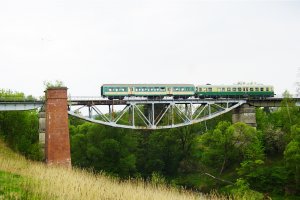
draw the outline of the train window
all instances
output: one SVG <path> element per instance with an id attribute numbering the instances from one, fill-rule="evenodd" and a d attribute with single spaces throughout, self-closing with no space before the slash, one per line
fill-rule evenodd
<path id="1" fill-rule="evenodd" d="M 225 92 L 225 88 L 222 88 L 222 92 Z"/>
<path id="2" fill-rule="evenodd" d="M 246 91 L 246 88 L 243 88 L 243 91 Z"/>
<path id="3" fill-rule="evenodd" d="M 264 88 L 260 88 L 260 91 L 264 91 Z"/>
<path id="4" fill-rule="evenodd" d="M 201 92 L 202 92 L 202 88 L 198 88 L 198 91 Z"/>
<path id="5" fill-rule="evenodd" d="M 250 88 L 250 91 L 253 92 L 255 90 L 252 88 Z"/>
<path id="6" fill-rule="evenodd" d="M 118 92 L 118 88 L 116 88 L 115 91 Z"/>
<path id="7" fill-rule="evenodd" d="M 184 91 L 186 89 L 182 88 L 181 87 L 181 91 Z"/>
<path id="8" fill-rule="evenodd" d="M 212 88 L 208 88 L 208 92 L 212 92 Z"/>
<path id="9" fill-rule="evenodd" d="M 234 88 L 231 90 L 235 92 L 236 90 L 236 88 Z"/>
<path id="10" fill-rule="evenodd" d="M 259 91 L 259 88 L 255 88 L 255 91 Z"/>
<path id="11" fill-rule="evenodd" d="M 242 91 L 242 88 L 238 88 L 238 91 Z"/>
<path id="12" fill-rule="evenodd" d="M 266 88 L 266 91 L 269 91 L 269 88 Z"/>
<path id="13" fill-rule="evenodd" d="M 227 88 L 227 91 L 231 91 L 231 88 Z"/>
<path id="14" fill-rule="evenodd" d="M 112 91 L 111 87 L 110 89 L 109 87 L 108 91 Z"/>

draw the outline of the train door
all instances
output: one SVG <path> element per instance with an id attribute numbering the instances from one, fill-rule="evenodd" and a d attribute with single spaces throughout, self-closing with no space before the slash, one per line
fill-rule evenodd
<path id="1" fill-rule="evenodd" d="M 129 89 L 129 95 L 132 96 L 133 94 L 134 89 L 135 88 L 131 87 Z"/>
<path id="2" fill-rule="evenodd" d="M 171 95 L 170 96 L 172 95 L 172 91 L 171 87 L 168 87 L 167 90 L 167 95 Z"/>

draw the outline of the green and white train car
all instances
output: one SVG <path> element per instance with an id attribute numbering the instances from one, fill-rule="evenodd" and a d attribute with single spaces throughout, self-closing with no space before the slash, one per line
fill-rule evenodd
<path id="1" fill-rule="evenodd" d="M 200 85 L 196 86 L 196 88 L 195 97 L 204 98 L 228 98 L 247 97 L 260 98 L 273 97 L 274 95 L 274 90 L 273 86 L 269 85 L 252 84 L 250 85 L 238 85 L 240 84 L 234 85 L 212 85 L 209 84 L 205 85 Z"/>
<path id="2" fill-rule="evenodd" d="M 195 95 L 195 86 L 192 84 L 105 84 L 101 86 L 101 94 L 103 97 L 107 97 L 110 99 L 122 99 L 125 97 L 137 97 L 158 98 L 162 98 L 166 96 L 172 96 L 175 98 L 187 98 Z"/>

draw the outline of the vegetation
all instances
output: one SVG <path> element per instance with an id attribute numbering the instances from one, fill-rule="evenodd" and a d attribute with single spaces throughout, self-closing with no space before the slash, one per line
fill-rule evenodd
<path id="1" fill-rule="evenodd" d="M 65 85 L 62 81 L 58 80 L 55 80 L 55 82 L 48 81 L 44 81 L 44 85 L 46 89 L 51 88 L 61 87 L 65 87 Z"/>
<path id="2" fill-rule="evenodd" d="M 207 196 L 183 190 L 173 188 L 163 185 L 159 176 L 155 175 L 152 182 L 145 182 L 141 180 L 132 180 L 128 179 L 124 181 L 120 181 L 119 179 L 106 176 L 101 173 L 97 174 L 85 170 L 81 170 L 74 168 L 72 170 L 58 167 L 48 167 L 42 163 L 35 162 L 26 160 L 25 158 L 14 153 L 10 150 L 0 140 L 0 170 L 5 171 L 7 173 L 0 172 L 1 183 L 0 188 L 0 199 L 50 199 L 63 200 L 70 199 L 74 200 L 89 199 L 135 199 L 139 200 L 144 199 L 187 199 L 205 199 Z M 213 199 L 221 199 L 223 198 L 212 193 L 208 198 Z"/>
<path id="3" fill-rule="evenodd" d="M 38 141 L 39 140 L 38 129 L 38 115 L 37 111 L 12 111 L 8 112 L 4 111 L 0 113 L 0 138 L 4 139 L 11 148 L 16 151 L 24 155 L 28 158 L 35 160 L 42 160 L 42 155 Z M 16 97 L 21 98 L 25 98 L 24 94 L 15 92 L 1 90 L 0 93 L 0 97 L 7 97 L 14 98 Z"/>
<path id="4" fill-rule="evenodd" d="M 23 178 L 19 175 L 13 174 L 6 172 L 0 171 L 0 199 L 12 200 L 15 199 L 28 199 L 32 196 L 30 193 L 23 185 L 25 182 Z"/>
<path id="5" fill-rule="evenodd" d="M 126 130 L 102 126 L 72 119 L 70 121 L 72 161 L 75 166 L 86 168 L 92 168 L 96 171 L 104 171 L 112 175 L 123 178 L 130 177 L 142 178 L 148 180 L 152 178 L 154 174 L 162 178 L 166 183 L 176 187 L 184 187 L 203 192 L 209 192 L 215 189 L 229 195 L 237 195 L 242 198 L 251 197 L 255 199 L 274 197 L 296 198 L 299 193 L 299 150 L 300 115 L 299 110 L 291 100 L 287 92 L 280 108 L 270 110 L 257 107 L 257 129 L 242 123 L 231 124 L 231 118 L 230 114 L 214 119 L 204 123 L 182 128 L 159 131 L 138 131 Z"/>
<path id="6" fill-rule="evenodd" d="M 40 185 L 42 181 L 48 186 L 52 184 L 53 192 L 47 193 L 43 185 L 37 187 L 40 191 L 33 191 L 37 198 L 43 198 L 47 197 L 56 198 L 61 195 L 67 199 L 75 199 L 81 197 L 79 193 L 84 193 L 90 189 L 108 198 L 131 199 L 140 199 L 142 194 L 155 199 L 153 195 L 161 195 L 163 190 L 166 197 L 154 196 L 159 199 L 177 198 L 184 197 L 176 195 L 188 195 L 184 198 L 196 198 L 194 194 L 177 190 L 183 187 L 198 192 L 210 193 L 213 189 L 237 199 L 266 199 L 272 197 L 276 198 L 297 199 L 300 194 L 300 115 L 299 109 L 291 99 L 288 93 L 284 93 L 286 98 L 282 102 L 281 107 L 274 109 L 257 108 L 256 112 L 257 120 L 257 129 L 242 123 L 231 124 L 231 117 L 230 113 L 203 123 L 181 128 L 156 131 L 138 131 L 113 128 L 89 123 L 70 117 L 70 129 L 72 164 L 76 167 L 92 171 L 93 173 L 75 169 L 66 171 L 56 168 L 47 168 L 48 171 L 43 174 L 44 166 L 19 159 L 23 164 L 4 165 L 12 160 L 0 160 L 0 170 L 21 175 L 20 179 L 32 180 L 25 183 L 25 191 L 31 191 L 32 184 Z M 37 118 L 37 112 L 0 112 L 0 135 L 12 149 L 23 154 L 28 158 L 37 160 L 41 159 L 38 143 Z M 74 187 L 74 196 L 65 196 L 64 191 L 72 191 Z M 67 185 L 78 180 L 83 182 L 76 185 Z M 130 192 L 132 196 L 125 196 L 125 190 Z M 90 198 L 101 198 L 95 193 Z M 111 178 L 103 177 L 103 173 L 108 174 Z M 67 186 L 62 188 L 56 187 L 65 184 Z M 109 187 L 113 187 L 115 191 L 109 191 Z M 26 165 L 35 166 L 30 169 Z M 35 174 L 31 170 L 38 170 Z M 146 187 L 146 191 L 140 189 Z M 58 189 L 60 193 L 53 191 Z M 107 183 L 107 187 L 102 186 Z"/>

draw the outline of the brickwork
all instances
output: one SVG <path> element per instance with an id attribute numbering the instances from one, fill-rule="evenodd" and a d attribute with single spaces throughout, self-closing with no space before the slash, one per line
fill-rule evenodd
<path id="1" fill-rule="evenodd" d="M 69 132 L 68 124 L 67 101 L 67 88 L 63 87 L 64 88 L 51 88 L 46 91 L 46 126 L 45 149 L 45 153 L 46 162 L 49 166 L 53 164 L 71 167 L 70 147 Z"/>

